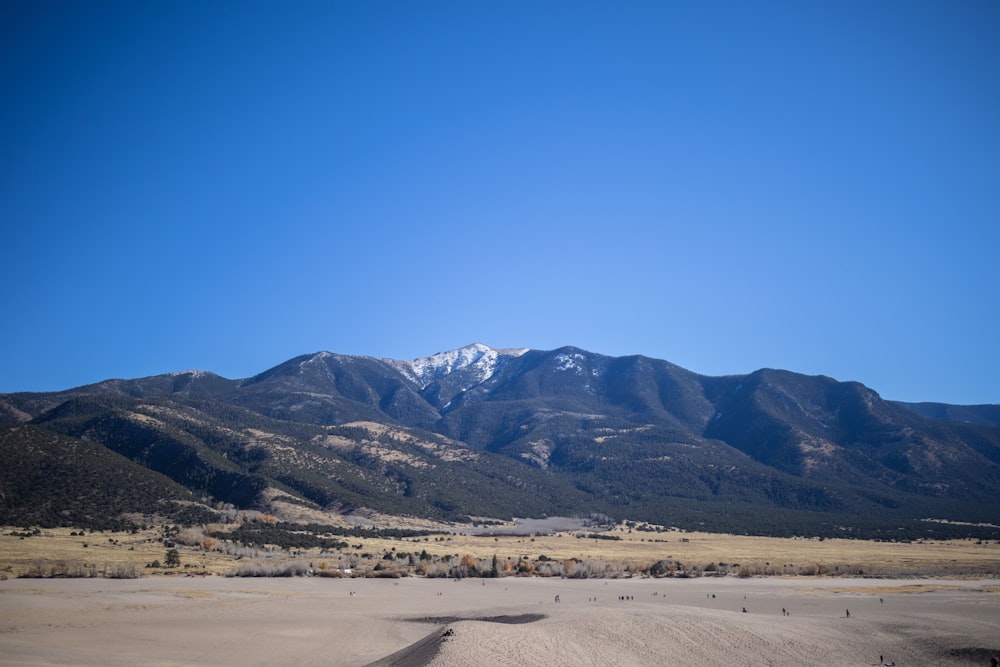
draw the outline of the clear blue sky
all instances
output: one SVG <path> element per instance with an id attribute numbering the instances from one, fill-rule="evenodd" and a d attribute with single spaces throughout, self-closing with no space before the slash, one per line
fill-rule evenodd
<path id="1" fill-rule="evenodd" d="M 645 354 L 712 376 L 772 367 L 861 381 L 891 400 L 1000 403 L 1000 3 L 991 0 L 786 2 L 176 2 L 4 0 L 0 11 L 0 392 L 61 389 L 105 379 L 202 368 L 233 378 L 249 376 L 299 354 L 320 351 L 410 359 L 478 341 L 497 347 L 555 348 L 567 344 L 610 355 Z"/>

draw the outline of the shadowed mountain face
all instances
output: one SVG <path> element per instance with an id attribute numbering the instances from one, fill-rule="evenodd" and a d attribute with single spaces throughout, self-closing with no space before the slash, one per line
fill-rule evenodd
<path id="1" fill-rule="evenodd" d="M 899 535 L 898 531 L 955 530 L 916 520 L 934 518 L 976 523 L 1000 517 L 1000 421 L 994 406 L 909 405 L 885 401 L 864 385 L 776 370 L 720 378 L 700 376 L 664 361 L 638 356 L 613 358 L 570 347 L 553 350 L 495 350 L 480 344 L 408 362 L 322 353 L 300 356 L 246 380 L 231 380 L 199 371 L 132 380 L 113 380 L 56 393 L 0 395 L 0 424 L 32 423 L 37 430 L 101 445 L 124 461 L 160 473 L 199 496 L 244 507 L 263 506 L 276 494 L 292 502 L 340 512 L 360 508 L 439 518 L 532 516 L 594 513 L 692 527 L 774 534 L 834 534 L 849 525 L 856 534 Z"/>

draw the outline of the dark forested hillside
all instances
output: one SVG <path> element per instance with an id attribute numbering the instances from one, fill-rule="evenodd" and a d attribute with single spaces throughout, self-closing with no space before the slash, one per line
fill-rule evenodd
<path id="1" fill-rule="evenodd" d="M 125 518 L 129 514 L 155 516 L 174 521 L 191 522 L 211 520 L 214 515 L 191 491 L 165 477 L 119 455 L 99 444 L 65 436 L 31 425 L 0 427 L 0 516 L 6 525 L 47 527 L 65 525 L 102 529 L 121 529 L 138 518 Z"/>

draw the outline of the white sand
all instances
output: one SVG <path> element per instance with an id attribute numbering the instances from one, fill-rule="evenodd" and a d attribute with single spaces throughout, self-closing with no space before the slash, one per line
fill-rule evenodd
<path id="1" fill-rule="evenodd" d="M 1000 652 L 1000 581 L 794 579 L 594 580 L 496 579 L 438 580 L 232 579 L 210 577 L 125 580 L 11 580 L 0 582 L 0 665 L 363 665 L 385 659 L 433 633 L 432 647 L 441 647 L 431 663 L 436 667 L 483 665 L 874 665 L 881 656 L 900 665 L 988 665 L 991 652 Z M 544 614 L 541 620 L 517 625 L 446 617 L 476 618 L 525 614 Z M 444 627 L 455 632 L 445 642 L 437 639 Z M 402 659 L 401 664 L 420 664 L 420 655 Z M 926 587 L 903 593 L 906 585 Z"/>

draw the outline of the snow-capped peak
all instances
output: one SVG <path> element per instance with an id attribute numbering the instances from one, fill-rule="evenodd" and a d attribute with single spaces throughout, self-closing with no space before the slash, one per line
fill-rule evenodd
<path id="1" fill-rule="evenodd" d="M 469 376 L 467 386 L 473 386 L 490 378 L 506 358 L 521 356 L 528 351 L 528 348 L 497 350 L 481 343 L 475 343 L 455 350 L 440 352 L 430 356 L 407 361 L 397 361 L 393 364 L 407 375 L 420 384 L 422 388 L 443 377 L 459 371 L 468 371 Z"/>
<path id="2" fill-rule="evenodd" d="M 188 370 L 186 371 L 172 372 L 164 374 L 170 377 L 175 377 L 188 376 L 193 379 L 196 379 L 211 375 L 211 373 L 206 371 L 200 370 Z"/>

